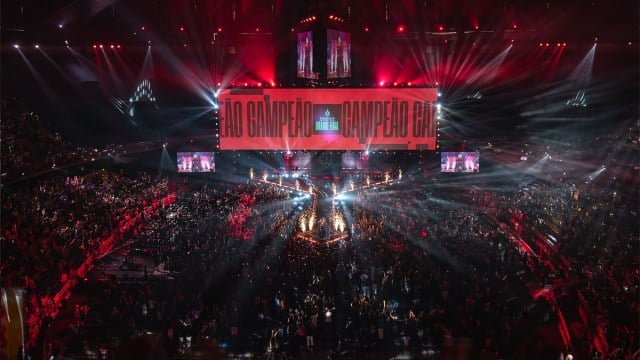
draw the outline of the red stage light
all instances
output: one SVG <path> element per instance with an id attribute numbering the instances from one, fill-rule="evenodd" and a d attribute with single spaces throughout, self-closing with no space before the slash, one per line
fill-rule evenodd
<path id="1" fill-rule="evenodd" d="M 93 47 L 95 50 L 97 47 L 97 45 L 94 44 Z"/>
<path id="2" fill-rule="evenodd" d="M 220 27 L 218 27 L 217 30 L 217 32 L 221 32 L 224 30 Z"/>
<path id="3" fill-rule="evenodd" d="M 262 83 L 260 82 L 256 85 L 258 85 L 258 87 L 262 87 Z"/>
<path id="4" fill-rule="evenodd" d="M 365 32 L 368 32 L 369 30 L 369 28 L 365 26 L 364 29 Z"/>
<path id="5" fill-rule="evenodd" d="M 394 82 L 393 85 L 396 86 L 399 84 L 396 82 Z"/>
<path id="6" fill-rule="evenodd" d="M 271 84 L 272 87 L 275 87 L 276 83 L 275 85 L 275 82 L 272 81 Z"/>
<path id="7" fill-rule="evenodd" d="M 557 43 L 558 48 L 561 44 L 559 43 Z"/>
<path id="8" fill-rule="evenodd" d="M 179 29 L 182 33 L 185 29 L 184 28 L 184 27 L 181 26 Z"/>
<path id="9" fill-rule="evenodd" d="M 408 82 L 408 86 L 412 86 L 412 83 L 410 82 Z"/>
<path id="10" fill-rule="evenodd" d="M 118 44 L 116 47 L 116 48 L 120 49 L 121 47 L 122 46 Z"/>
<path id="11" fill-rule="evenodd" d="M 114 49 L 115 46 L 114 45 L 110 45 L 110 48 L 113 49 Z"/>
<path id="12" fill-rule="evenodd" d="M 244 83 L 244 86 L 247 87 L 248 85 L 248 83 Z"/>
<path id="13" fill-rule="evenodd" d="M 384 86 L 385 82 L 384 81 L 380 81 L 379 84 L 379 86 L 382 86 L 380 87 Z"/>
<path id="14" fill-rule="evenodd" d="M 145 26 L 141 26 L 141 31 L 144 31 L 145 30 Z"/>
<path id="15" fill-rule="evenodd" d="M 516 29 L 518 27 L 516 26 L 518 25 L 514 24 L 512 25 L 513 29 Z"/>
<path id="16" fill-rule="evenodd" d="M 561 45 L 566 46 L 566 43 L 564 43 Z"/>
<path id="17" fill-rule="evenodd" d="M 256 28 L 255 31 L 258 32 L 260 31 L 260 28 Z"/>
<path id="18" fill-rule="evenodd" d="M 292 26 L 291 31 L 292 32 L 296 31 L 295 30 Z"/>
<path id="19" fill-rule="evenodd" d="M 539 43 L 539 46 L 543 46 L 543 44 L 541 43 Z"/>
<path id="20" fill-rule="evenodd" d="M 443 25 L 439 25 L 438 28 L 439 31 L 444 31 L 444 26 Z"/>
<path id="21" fill-rule="evenodd" d="M 549 43 L 547 43 L 544 45 L 548 47 L 549 45 Z"/>
<path id="22" fill-rule="evenodd" d="M 219 83 L 218 81 L 217 86 L 220 87 L 221 85 L 220 81 Z"/>
<path id="23" fill-rule="evenodd" d="M 397 29 L 397 31 L 401 33 L 405 31 L 405 29 L 404 25 L 399 25 Z"/>
<path id="24" fill-rule="evenodd" d="M 477 25 L 474 26 L 475 30 L 479 30 L 479 26 Z"/>
<path id="25" fill-rule="evenodd" d="M 329 19 L 333 19 L 335 17 L 333 15 L 329 15 Z"/>
<path id="26" fill-rule="evenodd" d="M 99 46 L 102 50 L 103 46 L 101 43 Z"/>

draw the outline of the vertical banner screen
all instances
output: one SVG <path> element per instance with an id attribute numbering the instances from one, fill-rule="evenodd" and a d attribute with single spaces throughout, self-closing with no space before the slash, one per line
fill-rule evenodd
<path id="1" fill-rule="evenodd" d="M 297 77 L 299 78 L 318 79 L 318 74 L 313 72 L 313 31 L 308 31 L 306 32 L 301 32 L 297 34 Z"/>
<path id="2" fill-rule="evenodd" d="M 332 30 L 327 30 L 327 79 L 351 77 L 351 38 L 350 33 L 342 31 Z"/>
<path id="3" fill-rule="evenodd" d="M 220 116 L 220 150 L 435 150 L 437 132 L 436 119 L 437 89 L 433 88 L 317 89 L 242 89 L 224 90 L 219 94 Z"/>

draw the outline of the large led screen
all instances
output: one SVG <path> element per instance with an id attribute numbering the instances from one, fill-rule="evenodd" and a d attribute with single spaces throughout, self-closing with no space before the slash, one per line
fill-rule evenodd
<path id="1" fill-rule="evenodd" d="M 451 172 L 466 173 L 479 172 L 479 152 L 441 152 L 441 172 Z"/>
<path id="2" fill-rule="evenodd" d="M 350 77 L 351 75 L 351 38 L 350 33 L 342 31 L 332 30 L 327 30 L 327 79 Z"/>
<path id="3" fill-rule="evenodd" d="M 220 150 L 434 150 L 436 145 L 436 116 L 437 90 L 433 88 L 315 89 L 241 89 L 225 90 L 219 95 L 220 113 Z"/>
<path id="4" fill-rule="evenodd" d="M 177 152 L 177 165 L 179 173 L 188 173 L 211 172 L 215 172 L 214 154 L 210 152 Z"/>
<path id="5" fill-rule="evenodd" d="M 297 77 L 301 78 L 316 79 L 318 78 L 318 74 L 313 72 L 313 31 L 308 31 L 306 32 L 301 32 L 297 34 Z"/>

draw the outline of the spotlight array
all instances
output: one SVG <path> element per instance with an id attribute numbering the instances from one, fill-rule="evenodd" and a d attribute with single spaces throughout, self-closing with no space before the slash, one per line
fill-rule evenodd
<path id="1" fill-rule="evenodd" d="M 308 23 L 312 22 L 316 20 L 316 16 L 312 16 L 308 17 L 300 21 L 301 24 Z"/>

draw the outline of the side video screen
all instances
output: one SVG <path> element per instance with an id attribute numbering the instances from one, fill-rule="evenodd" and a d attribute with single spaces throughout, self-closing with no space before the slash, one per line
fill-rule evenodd
<path id="1" fill-rule="evenodd" d="M 177 152 L 177 165 L 179 173 L 194 173 L 211 172 L 215 172 L 214 153 L 208 152 Z"/>
<path id="2" fill-rule="evenodd" d="M 454 173 L 468 173 L 479 172 L 479 152 L 441 152 L 441 172 Z"/>

